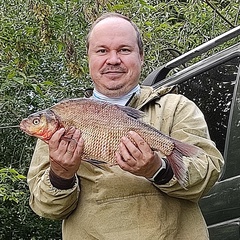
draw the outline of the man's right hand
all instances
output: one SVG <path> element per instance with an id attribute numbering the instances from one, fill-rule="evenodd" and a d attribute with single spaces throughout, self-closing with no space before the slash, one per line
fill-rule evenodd
<path id="1" fill-rule="evenodd" d="M 49 141 L 49 148 L 50 166 L 52 171 L 58 176 L 65 179 L 69 179 L 73 177 L 78 170 L 81 163 L 81 157 L 83 153 L 84 143 L 80 130 L 73 128 L 66 135 L 64 130 L 66 129 L 62 128 L 55 132 Z"/>

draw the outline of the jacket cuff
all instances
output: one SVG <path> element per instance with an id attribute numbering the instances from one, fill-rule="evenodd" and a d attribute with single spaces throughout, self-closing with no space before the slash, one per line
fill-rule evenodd
<path id="1" fill-rule="evenodd" d="M 76 176 L 71 177 L 73 178 L 67 179 L 63 178 L 54 173 L 52 169 L 50 167 L 49 175 L 49 179 L 51 183 L 53 186 L 54 187 L 60 190 L 65 190 L 73 188 L 74 184 L 75 186 L 76 180 Z"/>

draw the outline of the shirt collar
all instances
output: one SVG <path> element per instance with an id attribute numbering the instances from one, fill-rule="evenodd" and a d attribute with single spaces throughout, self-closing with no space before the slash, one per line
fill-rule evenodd
<path id="1" fill-rule="evenodd" d="M 136 86 L 129 92 L 125 95 L 120 97 L 112 98 L 106 96 L 102 94 L 95 89 L 93 91 L 93 96 L 92 94 L 91 98 L 97 100 L 111 102 L 109 103 L 121 105 L 123 106 L 127 104 L 129 100 L 132 97 L 133 93 L 135 95 L 140 93 L 140 86 L 139 84 Z"/>

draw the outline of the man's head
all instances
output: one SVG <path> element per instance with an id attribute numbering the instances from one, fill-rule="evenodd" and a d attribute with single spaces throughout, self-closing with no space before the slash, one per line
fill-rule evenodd
<path id="1" fill-rule="evenodd" d="M 130 23 L 132 25 L 136 32 L 137 40 L 138 45 L 140 54 L 143 55 L 144 53 L 143 46 L 143 42 L 141 34 L 137 25 L 133 22 L 127 17 L 123 15 L 117 13 L 111 12 L 110 13 L 106 13 L 102 15 L 98 18 L 96 20 L 92 25 L 90 30 L 87 36 L 87 51 L 89 48 L 89 38 L 91 34 L 92 30 L 95 26 L 98 23 L 103 20 L 107 18 L 114 17 L 118 17 L 124 19 Z"/>
<path id="2" fill-rule="evenodd" d="M 129 92 L 138 84 L 143 62 L 143 44 L 141 36 L 137 26 L 126 17 L 122 15 L 114 13 L 109 13 L 103 15 L 94 22 L 87 38 L 87 48 L 88 52 L 90 73 L 95 86 L 96 90 L 109 97 L 119 97 Z"/>

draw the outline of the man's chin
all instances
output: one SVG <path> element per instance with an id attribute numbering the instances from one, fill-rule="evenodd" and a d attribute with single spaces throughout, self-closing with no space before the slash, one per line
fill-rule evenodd
<path id="1" fill-rule="evenodd" d="M 108 84 L 105 85 L 106 89 L 107 89 L 111 91 L 119 91 L 125 87 L 125 85 L 121 79 L 117 79 L 117 78 L 115 79 L 109 79 L 105 82 Z"/>
<path id="2" fill-rule="evenodd" d="M 105 89 L 105 94 L 103 94 L 109 97 L 114 97 L 112 98 L 116 97 L 120 97 L 124 95 L 125 93 L 123 86 L 116 86 L 112 87 L 109 87 Z"/>

